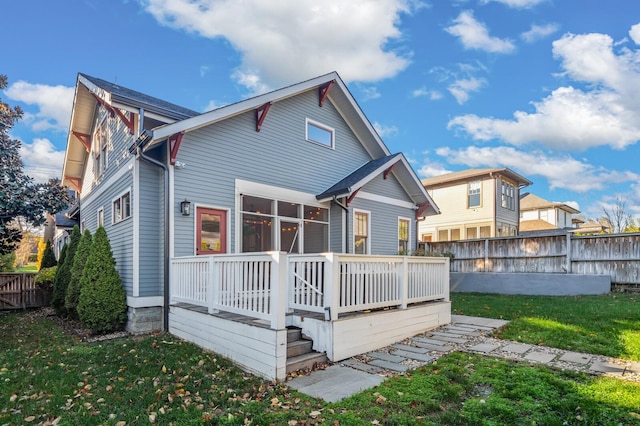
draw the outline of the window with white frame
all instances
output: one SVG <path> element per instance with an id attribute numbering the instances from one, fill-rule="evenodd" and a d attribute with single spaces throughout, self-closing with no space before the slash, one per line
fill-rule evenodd
<path id="1" fill-rule="evenodd" d="M 354 218 L 353 222 L 354 232 L 354 254 L 370 254 L 370 213 L 363 211 L 354 211 Z"/>
<path id="2" fill-rule="evenodd" d="M 306 140 L 334 149 L 335 145 L 335 130 L 332 128 L 309 119 L 306 119 Z"/>
<path id="3" fill-rule="evenodd" d="M 468 187 L 468 208 L 480 207 L 481 203 L 481 181 L 472 181 L 474 182 L 469 182 Z"/>
<path id="4" fill-rule="evenodd" d="M 97 211 L 97 227 L 104 226 L 104 210 L 105 209 L 101 208 Z"/>
<path id="5" fill-rule="evenodd" d="M 501 206 L 509 210 L 515 210 L 515 185 L 509 182 L 503 180 L 501 183 Z"/>
<path id="6" fill-rule="evenodd" d="M 96 128 L 93 138 L 94 175 L 94 179 L 99 179 L 104 173 L 107 167 L 108 161 L 107 157 L 108 135 L 108 120 L 106 116 Z"/>
<path id="7" fill-rule="evenodd" d="M 409 245 L 410 223 L 410 219 L 400 218 L 398 220 L 398 241 L 399 239 L 398 248 L 398 255 L 409 255 Z"/>
<path id="8" fill-rule="evenodd" d="M 112 207 L 112 223 L 115 224 L 127 219 L 131 216 L 131 200 L 130 193 L 131 192 L 127 191 L 117 198 L 113 200 Z"/>

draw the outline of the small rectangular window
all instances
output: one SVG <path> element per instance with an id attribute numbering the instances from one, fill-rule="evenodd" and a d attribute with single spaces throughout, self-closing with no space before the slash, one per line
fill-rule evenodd
<path id="1" fill-rule="evenodd" d="M 306 119 L 306 140 L 313 142 L 332 148 L 334 148 L 335 140 L 335 130 L 329 127 L 313 121 Z"/>
<path id="2" fill-rule="evenodd" d="M 398 238 L 399 242 L 398 247 L 398 255 L 408 255 L 409 249 L 409 238 L 410 222 L 408 219 L 404 219 L 400 218 L 398 222 Z"/>
<path id="3" fill-rule="evenodd" d="M 114 224 L 129 218 L 131 215 L 131 206 L 130 193 L 131 192 L 127 191 L 117 198 L 113 200 L 112 207 L 112 223 Z"/>
<path id="4" fill-rule="evenodd" d="M 369 254 L 369 214 L 366 212 L 356 211 L 354 214 L 354 254 Z"/>
<path id="5" fill-rule="evenodd" d="M 103 226 L 104 226 L 104 208 L 103 210 L 102 208 L 98 210 L 97 215 L 97 221 L 98 227 Z"/>
<path id="6" fill-rule="evenodd" d="M 479 207 L 481 204 L 481 181 L 473 181 L 468 184 L 468 208 Z"/>
<path id="7" fill-rule="evenodd" d="M 94 133 L 93 140 L 94 172 L 94 178 L 97 180 L 103 175 L 108 165 L 107 158 L 108 134 L 108 119 L 105 117 L 96 128 Z"/>

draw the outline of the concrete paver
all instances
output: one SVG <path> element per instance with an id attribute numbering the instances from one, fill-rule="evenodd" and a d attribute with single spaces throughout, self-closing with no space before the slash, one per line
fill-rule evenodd
<path id="1" fill-rule="evenodd" d="M 394 344 L 393 347 L 394 348 L 398 350 L 413 352 L 422 354 L 426 354 L 429 350 L 425 348 L 414 346 L 402 344 Z"/>
<path id="2" fill-rule="evenodd" d="M 533 346 L 529 344 L 511 343 L 501 348 L 502 351 L 514 353 L 519 354 L 523 354 L 530 350 Z"/>
<path id="3" fill-rule="evenodd" d="M 392 350 L 393 355 L 403 356 L 403 357 L 419 361 L 425 362 L 429 362 L 435 359 L 435 357 L 430 355 L 407 351 L 401 350 Z"/>
<path id="4" fill-rule="evenodd" d="M 566 353 L 562 355 L 559 359 L 560 361 L 571 362 L 582 364 L 587 364 L 592 358 L 592 356 L 588 354 L 579 353 L 571 352 L 566 352 Z"/>
<path id="5" fill-rule="evenodd" d="M 459 337 L 453 337 L 449 335 L 438 335 L 432 334 L 428 337 L 433 340 L 438 340 L 446 342 L 457 343 L 465 343 L 469 340 Z"/>
<path id="6" fill-rule="evenodd" d="M 380 359 L 375 359 L 368 363 L 389 370 L 400 372 L 405 372 L 409 370 L 409 365 L 401 364 Z"/>
<path id="7" fill-rule="evenodd" d="M 367 354 L 367 355 L 373 358 L 389 362 L 395 363 L 399 363 L 406 360 L 406 358 L 400 356 L 394 355 L 392 355 L 386 352 L 371 352 Z"/>
<path id="8" fill-rule="evenodd" d="M 384 369 L 380 367 L 372 365 L 355 360 L 351 358 L 341 362 L 342 365 L 372 374 L 377 374 L 384 375 Z"/>
<path id="9" fill-rule="evenodd" d="M 469 350 L 474 352 L 489 353 L 501 347 L 498 345 L 487 343 L 480 343 L 469 348 Z"/>
<path id="10" fill-rule="evenodd" d="M 446 345 L 436 345 L 423 342 L 419 342 L 414 340 L 414 345 L 428 350 L 434 352 L 432 351 L 438 352 L 447 353 L 453 350 L 454 348 L 453 346 L 445 344 Z"/>
<path id="11" fill-rule="evenodd" d="M 556 355 L 547 353 L 545 352 L 534 351 L 529 353 L 528 353 L 523 357 L 526 359 L 532 361 L 543 363 L 547 363 L 553 361 L 556 357 Z"/>
<path id="12" fill-rule="evenodd" d="M 307 376 L 299 377 L 292 380 L 287 383 L 290 387 L 311 396 L 321 398 L 329 402 L 335 402 L 366 389 L 377 386 L 383 382 L 385 378 L 382 376 L 372 374 L 339 365 L 333 365 L 324 370 L 317 370 Z"/>
<path id="13" fill-rule="evenodd" d="M 413 338 L 414 343 L 422 343 L 435 346 L 442 347 L 451 347 L 451 345 L 446 342 L 442 340 L 437 340 L 429 338 L 421 337 L 419 338 Z"/>

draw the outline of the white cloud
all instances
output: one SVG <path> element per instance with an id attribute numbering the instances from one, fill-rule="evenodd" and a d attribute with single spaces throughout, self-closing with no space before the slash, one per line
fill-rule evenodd
<path id="1" fill-rule="evenodd" d="M 511 119 L 483 118 L 473 114 L 455 117 L 448 124 L 449 128 L 465 132 L 478 140 L 500 139 L 511 144 L 520 145 L 537 142 L 550 148 L 579 151 L 592 147 L 608 145 L 619 150 L 640 141 L 640 53 L 623 47 L 619 53 L 613 51 L 613 41 L 608 35 L 598 34 L 574 35 L 569 33 L 553 43 L 553 53 L 561 62 L 564 77 L 583 85 L 584 89 L 569 86 L 556 88 L 550 95 L 538 102 L 532 102 L 534 112 L 516 111 Z"/>
<path id="2" fill-rule="evenodd" d="M 31 105 L 36 105 L 39 109 L 37 113 L 33 114 L 25 113 L 24 120 L 33 130 L 38 131 L 52 130 L 59 131 L 67 131 L 69 126 L 74 93 L 74 87 L 59 86 L 50 86 L 39 84 L 33 84 L 23 81 L 18 81 L 6 89 L 5 92 L 8 98 Z"/>
<path id="3" fill-rule="evenodd" d="M 512 8 L 523 8 L 521 9 L 531 8 L 547 0 L 483 0 L 483 3 L 486 4 L 493 1 L 500 3 Z"/>
<path id="4" fill-rule="evenodd" d="M 559 202 L 561 203 L 571 207 L 579 211 L 581 210 L 580 207 L 579 203 L 575 201 L 562 201 L 564 202 Z"/>
<path id="5" fill-rule="evenodd" d="M 604 190 L 608 185 L 639 181 L 640 174 L 629 171 L 616 171 L 594 166 L 586 162 L 577 160 L 569 155 L 550 155 L 541 151 L 520 151 L 512 147 L 479 147 L 472 146 L 457 150 L 446 147 L 437 149 L 436 154 L 446 158 L 450 164 L 461 164 L 471 168 L 478 167 L 509 167 L 531 180 L 536 181 L 535 176 L 541 176 L 548 181 L 550 189 L 565 189 L 582 193 L 597 190 Z"/>
<path id="6" fill-rule="evenodd" d="M 371 123 L 380 137 L 383 138 L 387 136 L 391 136 L 397 134 L 399 129 L 395 126 L 391 125 L 384 125 L 378 122 Z"/>
<path id="7" fill-rule="evenodd" d="M 529 30 L 521 34 L 521 38 L 527 43 L 531 43 L 554 33 L 559 30 L 559 25 L 555 23 L 544 25 L 532 25 Z"/>
<path id="8" fill-rule="evenodd" d="M 381 95 L 378 90 L 377 87 L 372 86 L 368 87 L 365 87 L 361 85 L 359 85 L 359 89 L 362 93 L 364 95 L 362 99 L 365 101 L 373 99 L 376 99 L 381 97 Z"/>
<path id="9" fill-rule="evenodd" d="M 51 142 L 45 138 L 37 138 L 30 144 L 22 142 L 20 153 L 22 159 L 25 166 L 25 173 L 39 183 L 48 181 L 48 179 L 58 177 L 59 179 L 64 159 L 64 151 L 57 151 Z"/>
<path id="10" fill-rule="evenodd" d="M 259 0 L 236 1 L 230 0 L 142 0 L 146 10 L 161 24 L 212 39 L 223 38 L 242 54 L 242 62 L 233 76 L 254 93 L 263 92 L 269 88 L 316 76 L 331 71 L 338 71 L 346 81 L 371 82 L 394 76 L 408 66 L 410 53 L 389 50 L 388 42 L 400 39 L 402 35 L 398 27 L 401 15 L 413 13 L 422 4 L 413 0 L 357 0 L 346 2 L 342 0 L 329 0 L 319 3 L 313 0 L 300 0 L 292 2 L 267 2 Z"/>
<path id="11" fill-rule="evenodd" d="M 515 47 L 511 41 L 490 36 L 487 27 L 482 23 L 476 20 L 473 15 L 473 11 L 472 10 L 462 11 L 454 21 L 454 25 L 444 28 L 448 33 L 459 38 L 465 49 L 473 49 L 482 50 L 493 53 L 509 53 L 514 51 Z"/>
<path id="12" fill-rule="evenodd" d="M 633 25 L 630 30 L 629 33 L 630 36 L 636 45 L 640 45 L 640 22 L 639 24 Z"/>
<path id="13" fill-rule="evenodd" d="M 420 178 L 425 178 L 442 175 L 447 173 L 451 173 L 452 171 L 447 169 L 442 163 L 435 161 L 426 160 L 423 164 L 418 170 L 417 172 Z"/>
<path id="14" fill-rule="evenodd" d="M 425 87 L 421 87 L 421 88 L 413 90 L 411 93 L 411 97 L 415 98 L 420 97 L 427 97 L 431 100 L 437 100 L 442 99 L 443 96 L 442 93 L 436 90 L 430 90 Z"/>
<path id="15" fill-rule="evenodd" d="M 471 78 L 456 80 L 455 82 L 448 86 L 448 90 L 456 99 L 459 104 L 463 104 L 468 101 L 470 93 L 479 91 L 481 87 L 486 84 L 486 79 L 472 77 Z"/>
<path id="16" fill-rule="evenodd" d="M 203 111 L 204 112 L 212 111 L 213 110 L 221 107 L 225 105 L 226 104 L 221 104 L 217 102 L 214 100 L 210 100 L 204 108 Z"/>

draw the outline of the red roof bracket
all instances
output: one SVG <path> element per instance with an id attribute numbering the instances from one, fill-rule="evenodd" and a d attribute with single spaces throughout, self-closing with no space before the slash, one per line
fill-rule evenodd
<path id="1" fill-rule="evenodd" d="M 415 216 L 416 220 L 423 216 L 424 212 L 430 207 L 430 204 L 428 202 L 417 206 L 418 208 L 416 211 Z"/>
<path id="2" fill-rule="evenodd" d="M 80 193 L 82 188 L 81 187 L 81 182 L 80 178 L 72 177 L 65 175 L 64 177 L 77 192 Z"/>
<path id="3" fill-rule="evenodd" d="M 344 205 L 348 207 L 353 200 L 356 196 L 358 192 L 359 192 L 361 188 L 360 188 L 356 190 L 352 193 L 352 194 L 348 196 Z"/>
<path id="4" fill-rule="evenodd" d="M 78 132 L 72 130 L 72 134 L 80 141 L 85 148 L 87 152 L 91 152 L 91 136 L 87 134 Z"/>
<path id="5" fill-rule="evenodd" d="M 272 102 L 268 102 L 263 105 L 257 108 L 256 111 L 256 131 L 259 132 L 270 108 L 272 104 Z"/>
<path id="6" fill-rule="evenodd" d="M 128 117 L 119 109 L 115 108 L 112 110 L 114 110 L 116 114 L 128 128 L 129 129 L 129 133 L 133 135 L 134 133 L 134 123 L 133 116 L 130 112 Z"/>
<path id="7" fill-rule="evenodd" d="M 112 118 L 115 114 L 114 108 L 110 105 L 103 99 L 96 95 L 95 93 L 91 92 L 91 93 L 96 100 L 110 113 L 110 114 Z"/>
<path id="8" fill-rule="evenodd" d="M 393 169 L 397 163 L 397 162 L 393 164 L 387 169 L 383 172 L 383 178 L 386 180 Z"/>
<path id="9" fill-rule="evenodd" d="M 170 153 L 170 164 L 175 166 L 178 151 L 184 134 L 184 131 L 174 134 L 169 137 Z"/>
<path id="10" fill-rule="evenodd" d="M 322 107 L 332 87 L 335 82 L 335 80 L 333 80 L 327 83 L 326 83 L 319 87 L 319 106 Z"/>

